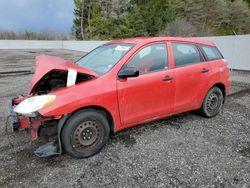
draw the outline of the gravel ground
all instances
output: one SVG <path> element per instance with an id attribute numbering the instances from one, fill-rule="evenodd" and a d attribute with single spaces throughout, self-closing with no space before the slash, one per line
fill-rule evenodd
<path id="1" fill-rule="evenodd" d="M 47 158 L 37 158 L 32 152 L 41 144 L 49 139 L 43 138 L 31 143 L 25 132 L 11 133 L 7 136 L 5 132 L 6 104 L 7 100 L 19 94 L 26 93 L 31 76 L 29 72 L 34 64 L 34 57 L 38 54 L 54 54 L 69 59 L 76 59 L 82 55 L 78 52 L 62 50 L 0 50 L 0 177 L 0 187 L 117 187 L 246 187 L 250 187 L 250 73 L 232 72 L 232 93 L 228 98 L 222 113 L 214 118 L 208 119 L 197 116 L 191 113 L 186 113 L 139 126 L 122 131 L 111 138 L 107 146 L 98 154 L 87 159 L 77 160 L 66 155 Z"/>

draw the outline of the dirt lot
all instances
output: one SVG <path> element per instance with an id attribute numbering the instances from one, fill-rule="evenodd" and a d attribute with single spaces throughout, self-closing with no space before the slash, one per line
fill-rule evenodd
<path id="1" fill-rule="evenodd" d="M 51 54 L 58 55 L 67 59 L 77 59 L 82 53 L 63 50 L 14 50 L 8 51 L 0 49 L 0 187 L 110 187 L 227 187 L 250 187 L 250 73 L 233 72 L 232 94 L 228 98 L 222 113 L 216 117 L 211 119 L 202 118 L 191 113 L 187 113 L 157 121 L 123 131 L 110 139 L 109 143 L 99 154 L 87 159 L 77 160 L 65 155 L 48 158 L 37 158 L 32 152 L 41 144 L 48 140 L 44 138 L 34 142 L 30 142 L 25 132 L 11 133 L 8 138 L 5 132 L 6 104 L 7 100 L 19 94 L 26 93 L 31 76 L 29 72 L 34 65 L 34 57 L 38 54 Z"/>

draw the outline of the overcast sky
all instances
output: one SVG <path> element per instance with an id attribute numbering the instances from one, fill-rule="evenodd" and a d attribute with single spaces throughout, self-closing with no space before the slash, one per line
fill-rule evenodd
<path id="1" fill-rule="evenodd" d="M 14 31 L 33 30 L 31 31 L 50 30 L 56 30 L 64 32 L 70 32 L 72 26 L 73 14 L 73 9 L 74 7 L 73 0 L 0 0 L 0 28 Z"/>

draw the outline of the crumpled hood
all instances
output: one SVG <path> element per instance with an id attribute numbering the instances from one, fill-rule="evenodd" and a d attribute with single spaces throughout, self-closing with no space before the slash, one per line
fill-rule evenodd
<path id="1" fill-rule="evenodd" d="M 35 72 L 32 79 L 31 83 L 29 87 L 29 94 L 32 90 L 32 89 L 41 78 L 46 74 L 52 70 L 63 70 L 67 71 L 68 69 L 72 69 L 77 71 L 77 72 L 86 74 L 91 75 L 95 77 L 98 77 L 98 75 L 94 72 L 90 70 L 84 68 L 63 59 L 59 57 L 46 55 L 38 55 L 40 56 L 36 56 L 35 60 L 36 64 Z"/>

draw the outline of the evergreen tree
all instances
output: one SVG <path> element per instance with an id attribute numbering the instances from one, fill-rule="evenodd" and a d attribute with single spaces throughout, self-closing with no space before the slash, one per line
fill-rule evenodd
<path id="1" fill-rule="evenodd" d="M 240 34 L 250 33 L 250 10 L 246 2 L 242 0 L 165 0 L 91 0 L 74 0 L 75 5 L 74 14 L 75 15 L 74 24 L 72 30 L 77 39 L 93 39 L 108 40 L 114 38 L 120 38 L 142 36 L 170 35 L 193 36 L 231 34 L 235 33 Z"/>

